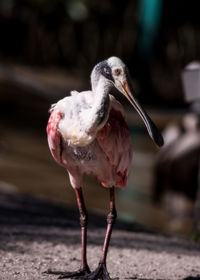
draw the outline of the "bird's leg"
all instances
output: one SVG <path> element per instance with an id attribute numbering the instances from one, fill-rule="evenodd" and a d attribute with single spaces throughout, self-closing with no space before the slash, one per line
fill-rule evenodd
<path id="1" fill-rule="evenodd" d="M 58 279 L 71 278 L 76 278 L 79 276 L 84 276 L 89 274 L 90 272 L 89 265 L 88 267 L 87 260 L 87 230 L 88 216 L 85 205 L 82 190 L 82 188 L 78 188 L 80 189 L 75 189 L 76 197 L 80 215 L 81 235 L 82 249 L 82 260 L 81 267 L 79 270 L 72 272 L 59 272 L 49 271 L 46 273 L 51 274 L 55 274 L 60 275 Z"/>
<path id="2" fill-rule="evenodd" d="M 115 206 L 115 197 L 114 188 L 113 186 L 110 190 L 110 211 L 107 217 L 107 229 L 104 244 L 102 257 L 100 263 L 106 263 L 106 261 L 108 250 L 109 245 L 112 232 L 113 227 L 117 216 L 117 214 Z"/>
<path id="3" fill-rule="evenodd" d="M 82 249 L 82 270 L 83 270 L 89 273 L 90 271 L 90 270 L 87 263 L 87 232 L 88 216 L 84 201 L 83 196 L 82 190 L 81 188 L 79 189 L 75 189 L 77 200 L 79 210 L 80 214 L 81 235 Z"/>
<path id="4" fill-rule="evenodd" d="M 100 260 L 99 264 L 96 270 L 89 274 L 84 277 L 83 278 L 83 279 L 92 280 L 96 280 L 100 278 L 104 280 L 111 280 L 111 279 L 107 270 L 106 263 L 107 254 L 113 227 L 117 216 L 117 214 L 115 206 L 115 197 L 114 188 L 113 186 L 110 190 L 110 211 L 107 217 L 107 229 L 105 238 L 104 243 L 102 256 Z"/>

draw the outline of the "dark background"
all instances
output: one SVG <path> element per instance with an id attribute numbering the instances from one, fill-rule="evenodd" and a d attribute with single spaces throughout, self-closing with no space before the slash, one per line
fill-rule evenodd
<path id="1" fill-rule="evenodd" d="M 200 53 L 200 21 L 198 5 L 198 1 L 177 0 L 171 1 L 164 0 L 158 1 L 154 0 L 146 1 L 118 1 L 104 0 L 100 1 L 82 0 L 1 0 L 0 7 L 0 59 L 1 63 L 7 62 L 25 64 L 43 67 L 61 67 L 68 71 L 76 70 L 82 76 L 87 77 L 95 63 L 110 56 L 115 55 L 121 57 L 129 67 L 131 74 L 135 81 L 138 97 L 143 103 L 168 107 L 184 106 L 180 74 L 184 66 L 190 61 L 199 59 Z"/>
<path id="2" fill-rule="evenodd" d="M 173 123 L 181 138 L 188 127 L 193 128 L 195 122 L 189 123 L 184 129 L 183 118 L 192 109 L 184 97 L 181 75 L 184 68 L 189 62 L 200 59 L 200 21 L 198 0 L 100 0 L 0 0 L 0 167 L 0 192 L 14 190 L 40 197 L 49 198 L 72 206 L 76 205 L 74 193 L 69 184 L 65 171 L 54 162 L 49 152 L 46 137 L 46 124 L 49 116 L 48 111 L 50 105 L 70 93 L 70 90 L 85 90 L 90 88 L 90 73 L 95 64 L 111 56 L 119 56 L 129 68 L 136 96 L 148 111 L 160 130 L 167 128 Z M 135 221 L 167 231 L 186 235 L 190 232 L 193 219 L 193 209 L 197 186 L 198 161 L 200 149 L 195 150 L 192 143 L 187 155 L 181 154 L 174 166 L 164 154 L 170 155 L 167 149 L 161 155 L 150 140 L 142 123 L 124 99 L 119 99 L 126 106 L 127 118 L 131 133 L 134 153 L 132 170 L 128 187 L 122 192 L 117 192 L 119 216 L 122 220 Z M 87 190 L 87 205 L 89 210 L 100 213 L 106 212 L 108 205 L 108 195 L 104 189 L 94 187 L 95 181 L 90 178 L 86 180 Z M 176 188 L 184 197 L 178 199 L 174 195 L 167 200 L 167 211 L 163 211 L 163 203 L 159 207 L 154 205 L 156 192 L 159 196 L 167 182 L 167 188 Z M 170 167 L 167 171 L 158 169 L 155 173 L 156 165 L 162 167 Z M 191 174 L 195 174 L 195 183 L 191 185 Z M 178 230 L 181 220 L 184 229 Z M 181 176 L 175 180 L 169 176 L 176 177 L 177 173 Z M 156 187 L 153 180 L 159 176 Z M 185 202 L 189 192 L 189 202 Z M 160 155 L 160 162 L 155 159 Z M 176 146 L 180 146 L 179 138 Z M 170 220 L 166 213 L 170 212 Z M 190 153 L 194 151 L 195 157 Z"/>

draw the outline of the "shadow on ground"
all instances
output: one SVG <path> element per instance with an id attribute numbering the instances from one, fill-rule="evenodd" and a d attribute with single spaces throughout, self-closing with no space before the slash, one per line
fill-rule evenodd
<path id="1" fill-rule="evenodd" d="M 156 278 L 140 278 L 136 277 L 138 278 L 124 278 L 127 280 L 168 280 L 163 278 L 161 278 L 163 279 L 159 278 L 154 279 Z M 200 276 L 194 277 L 190 277 L 190 276 L 183 279 L 184 280 L 200 280 Z"/>
<path id="2" fill-rule="evenodd" d="M 70 208 L 51 202 L 34 198 L 29 196 L 16 193 L 12 193 L 0 192 L 0 239 L 4 241 L 0 247 L 2 250 L 9 251 L 16 250 L 16 246 L 9 245 L 9 240 L 14 239 L 17 241 L 31 241 L 31 240 L 39 242 L 46 241 L 63 243 L 67 245 L 73 245 L 80 242 L 79 221 L 79 216 L 78 212 Z M 158 252 L 176 253 L 188 255 L 200 255 L 200 247 L 196 244 L 183 239 L 169 238 L 163 236 L 149 231 L 137 224 L 121 222 L 119 220 L 116 224 L 115 229 L 112 240 L 112 246 L 118 248 L 132 248 L 138 250 L 143 249 Z M 106 223 L 105 217 L 89 213 L 89 238 L 88 242 L 93 245 L 97 245 L 101 246 L 104 238 Z M 119 230 L 127 231 L 125 232 L 141 233 L 130 235 L 123 232 L 123 238 Z M 90 236 L 90 229 L 92 233 Z M 59 227 L 61 230 L 57 230 Z"/>

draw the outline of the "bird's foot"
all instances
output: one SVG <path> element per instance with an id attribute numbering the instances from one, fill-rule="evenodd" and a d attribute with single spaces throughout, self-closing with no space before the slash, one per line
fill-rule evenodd
<path id="1" fill-rule="evenodd" d="M 113 280 L 110 277 L 106 267 L 106 264 L 104 263 L 99 263 L 99 265 L 96 270 L 95 270 L 87 275 L 86 275 L 79 279 L 88 280 L 96 280 L 100 279 L 105 280 Z"/>
<path id="2" fill-rule="evenodd" d="M 58 279 L 71 278 L 79 279 L 77 278 L 82 277 L 89 275 L 90 274 L 90 270 L 88 266 L 86 268 L 82 268 L 76 271 L 72 272 L 66 272 L 56 271 L 48 270 L 45 272 L 43 273 L 48 274 L 59 275 Z"/>

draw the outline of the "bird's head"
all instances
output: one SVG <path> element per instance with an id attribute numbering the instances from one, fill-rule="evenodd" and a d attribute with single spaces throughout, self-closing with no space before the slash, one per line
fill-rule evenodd
<path id="1" fill-rule="evenodd" d="M 134 92 L 132 87 L 130 78 L 127 67 L 126 66 L 122 61 L 122 60 L 117 57 L 111 57 L 97 64 L 93 70 L 92 75 L 92 80 L 94 84 L 98 82 L 100 76 L 104 76 L 110 84 L 114 85 L 118 91 L 120 91 L 129 101 L 139 114 L 143 121 L 147 129 L 149 134 L 152 139 L 158 146 L 162 146 L 164 142 L 162 136 L 157 128 L 151 119 L 142 107 L 138 102 L 134 96 Z"/>

